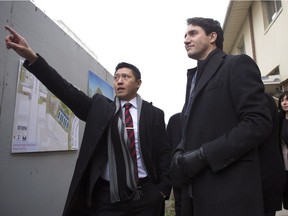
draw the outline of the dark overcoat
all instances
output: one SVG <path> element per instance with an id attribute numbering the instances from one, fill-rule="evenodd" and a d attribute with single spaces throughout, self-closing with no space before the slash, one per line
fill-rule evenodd
<path id="1" fill-rule="evenodd" d="M 47 63 L 40 55 L 36 62 L 30 65 L 28 61 L 24 61 L 24 66 L 31 72 L 54 94 L 72 110 L 77 117 L 86 122 L 85 129 L 81 146 L 67 198 L 63 213 L 63 216 L 73 215 L 78 209 L 82 209 L 88 204 L 87 196 L 91 191 L 91 187 L 89 187 L 90 171 L 91 169 L 90 164 L 93 157 L 94 162 L 93 173 L 96 182 L 102 171 L 105 167 L 107 160 L 107 129 L 116 108 L 114 101 L 107 98 L 100 94 L 96 94 L 91 98 L 76 88 L 62 77 L 51 67 Z M 162 192 L 168 197 L 171 189 L 169 177 L 170 157 L 170 149 L 166 137 L 165 131 L 164 112 L 143 99 L 140 117 L 139 128 L 139 132 L 142 156 L 150 179 L 159 187 L 159 193 Z"/>
<path id="2" fill-rule="evenodd" d="M 254 61 L 248 55 L 236 55 L 238 56 L 227 55 L 219 49 L 211 57 L 197 82 L 192 106 L 189 112 L 187 123 L 184 127 L 185 132 L 183 137 L 184 145 L 186 150 L 195 150 L 202 147 L 208 163 L 208 168 L 197 175 L 192 181 L 193 207 L 193 213 L 188 214 L 186 210 L 190 208 L 189 202 L 183 202 L 182 209 L 185 209 L 186 215 L 203 216 L 263 216 L 263 200 L 261 180 L 260 162 L 259 157 L 258 148 L 272 131 L 272 122 L 270 113 L 267 107 L 266 99 L 264 95 L 264 86 L 261 80 L 260 72 Z M 187 92 L 189 92 L 191 81 L 190 75 L 196 68 L 188 70 L 188 75 Z M 188 99 L 188 93 L 186 99 L 186 104 Z"/>

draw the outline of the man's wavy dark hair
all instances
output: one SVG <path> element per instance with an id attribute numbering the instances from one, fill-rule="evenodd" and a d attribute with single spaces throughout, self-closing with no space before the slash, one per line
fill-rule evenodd
<path id="1" fill-rule="evenodd" d="M 223 30 L 219 22 L 216 20 L 209 18 L 195 17 L 193 18 L 188 18 L 187 21 L 187 25 L 193 24 L 191 25 L 199 26 L 204 29 L 204 30 L 207 36 L 208 35 L 213 32 L 216 32 L 217 36 L 216 43 L 217 48 L 223 50 L 223 40 L 224 42 Z"/>

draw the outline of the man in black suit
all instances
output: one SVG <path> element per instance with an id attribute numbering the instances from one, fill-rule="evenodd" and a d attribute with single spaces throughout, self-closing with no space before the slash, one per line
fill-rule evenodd
<path id="1" fill-rule="evenodd" d="M 184 42 L 188 57 L 197 60 L 197 67 L 188 70 L 187 79 L 186 101 L 182 113 L 183 130 L 182 139 L 173 156 L 171 166 L 171 174 L 174 182 L 182 182 L 186 192 L 182 188 L 182 193 L 188 194 L 187 199 L 182 202 L 182 215 L 205 216 L 221 216 L 225 215 L 242 216 L 263 216 L 264 212 L 259 149 L 272 130 L 272 120 L 264 93 L 264 86 L 262 82 L 259 69 L 253 59 L 246 55 L 228 55 L 223 52 L 223 31 L 218 21 L 206 18 L 196 17 L 187 20 L 187 29 L 184 38 Z"/>
<path id="2" fill-rule="evenodd" d="M 159 216 L 164 204 L 164 199 L 169 197 L 170 189 L 169 173 L 170 159 L 170 149 L 166 138 L 164 116 L 164 112 L 142 99 L 137 93 L 141 83 L 141 73 L 134 65 L 123 62 L 117 65 L 114 76 L 114 88 L 116 96 L 114 102 L 100 94 L 96 94 L 91 98 L 76 88 L 59 75 L 43 58 L 32 50 L 24 38 L 8 26 L 4 27 L 11 33 L 5 38 L 7 49 L 11 48 L 26 59 L 23 65 L 32 73 L 54 94 L 61 100 L 82 120 L 86 122 L 85 130 L 80 150 L 65 206 L 63 216 L 85 215 L 110 216 L 124 215 L 129 216 L 135 215 L 144 216 Z"/>

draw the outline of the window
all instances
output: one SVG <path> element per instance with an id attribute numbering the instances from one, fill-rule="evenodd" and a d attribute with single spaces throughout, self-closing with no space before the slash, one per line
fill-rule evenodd
<path id="1" fill-rule="evenodd" d="M 272 70 L 268 75 L 279 75 L 280 73 L 279 66 L 278 66 Z"/>
<path id="2" fill-rule="evenodd" d="M 263 12 L 264 14 L 266 27 L 276 18 L 280 10 L 281 8 L 282 10 L 282 4 L 281 0 L 263 0 L 263 7 L 264 11 Z"/>
<path id="3" fill-rule="evenodd" d="M 243 37 L 240 41 L 239 45 L 237 46 L 238 52 L 238 54 L 246 54 L 245 43 Z"/>

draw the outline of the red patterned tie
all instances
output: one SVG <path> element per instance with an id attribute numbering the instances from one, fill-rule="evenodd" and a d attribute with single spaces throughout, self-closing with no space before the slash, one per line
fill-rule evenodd
<path id="1" fill-rule="evenodd" d="M 138 178 L 137 158 L 136 155 L 135 141 L 135 137 L 133 125 L 133 120 L 129 110 L 132 105 L 133 104 L 127 103 L 125 105 L 125 123 L 128 136 L 128 137 L 130 141 L 129 150 L 135 166 L 134 166 L 135 168 L 136 178 Z"/>

